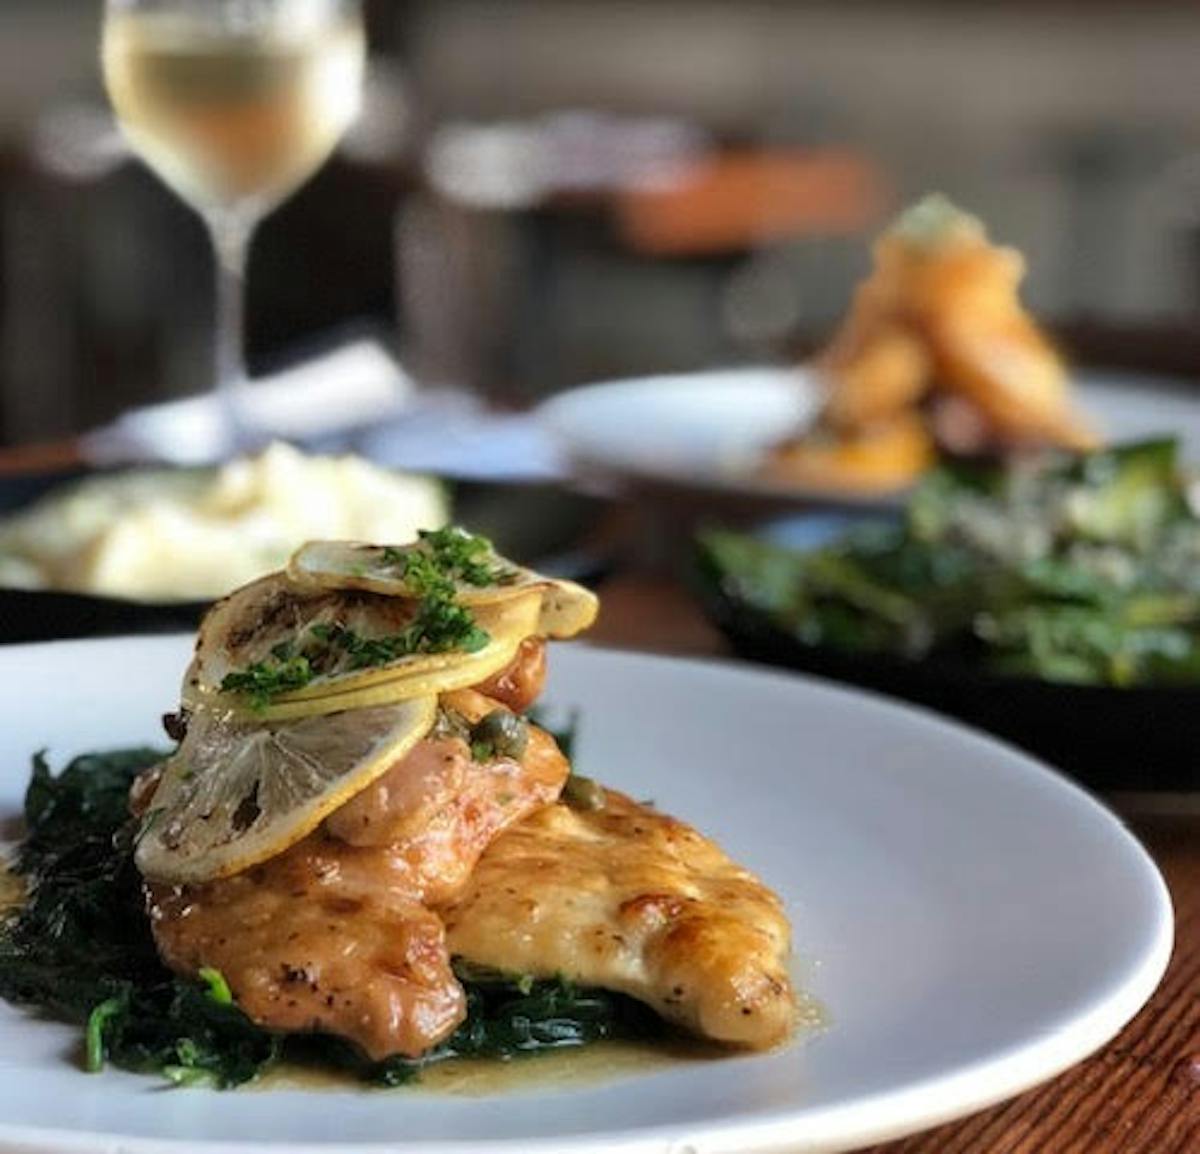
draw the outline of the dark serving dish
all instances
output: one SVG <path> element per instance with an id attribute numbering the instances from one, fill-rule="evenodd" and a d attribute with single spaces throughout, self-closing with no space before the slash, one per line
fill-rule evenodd
<path id="1" fill-rule="evenodd" d="M 1118 688 L 1057 683 L 1030 677 L 1000 676 L 948 659 L 907 660 L 885 655 L 850 654 L 827 646 L 807 645 L 753 606 L 733 596 L 699 566 L 692 572 L 692 585 L 708 615 L 742 657 L 834 679 L 928 707 L 987 731 L 1050 763 L 1096 791 L 1200 791 L 1200 687 L 1152 686 Z M 813 548 L 824 541 L 838 520 L 815 516 L 804 534 Z M 779 525 L 764 526 L 760 534 L 777 542 L 782 536 L 796 543 L 796 521 L 781 535 Z"/>
<path id="2" fill-rule="evenodd" d="M 545 572 L 587 581 L 599 577 L 603 561 L 579 547 L 606 507 L 603 501 L 549 486 L 456 482 L 451 485 L 455 520 L 494 540 L 500 550 Z M 207 608 L 208 602 L 153 603 L 68 593 L 0 588 L 0 644 L 103 636 L 193 631 Z M 15 512 L 59 484 L 80 479 L 88 474 L 77 472 L 0 478 L 0 514 Z"/>

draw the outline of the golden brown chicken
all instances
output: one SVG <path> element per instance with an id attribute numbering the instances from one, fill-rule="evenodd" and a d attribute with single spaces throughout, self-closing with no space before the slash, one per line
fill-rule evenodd
<path id="1" fill-rule="evenodd" d="M 543 809 L 509 830 L 486 850 L 461 897 L 441 908 L 452 953 L 478 965 L 545 976 L 561 974 L 581 984 L 621 991 L 650 1005 L 665 1018 L 700 1035 L 727 1044 L 759 1049 L 780 1043 L 795 1030 L 797 1007 L 785 965 L 791 933 L 780 901 L 753 873 L 733 863 L 719 847 L 684 823 L 608 789 L 604 808 L 585 812 L 560 804 Z"/>
<path id="2" fill-rule="evenodd" d="M 195 886 L 146 886 L 152 927 L 161 956 L 172 969 L 190 975 L 207 966 L 222 972 L 239 1006 L 258 1024 L 281 1030 L 326 1030 L 353 1040 L 375 1059 L 395 1053 L 418 1056 L 453 1031 L 465 1014 L 465 997 L 451 969 L 441 922 L 426 904 L 449 899 L 465 882 L 483 850 L 504 829 L 557 797 L 568 774 L 568 764 L 549 735 L 530 725 L 528 746 L 520 760 L 496 758 L 479 765 L 462 736 L 431 736 L 307 838 L 271 860 L 235 876 Z M 473 723 L 495 708 L 496 701 L 469 690 L 443 695 L 442 708 Z"/>
<path id="3" fill-rule="evenodd" d="M 790 930 L 780 901 L 762 883 L 689 826 L 610 791 L 602 808 L 582 813 L 559 801 L 564 792 L 578 804 L 579 784 L 554 738 L 520 715 L 540 694 L 546 673 L 544 636 L 577 632 L 596 615 L 593 594 L 529 574 L 487 554 L 488 544 L 456 530 L 404 551 L 355 543 L 314 543 L 300 552 L 323 563 L 322 579 L 372 580 L 377 588 L 340 588 L 277 573 L 244 589 L 210 612 L 172 729 L 180 749 L 132 790 L 131 805 L 143 818 L 138 849 L 155 837 L 155 853 L 138 858 L 153 935 L 162 961 L 183 976 L 218 970 L 238 1007 L 259 1025 L 281 1032 L 327 1032 L 346 1038 L 372 1059 L 422 1056 L 453 1033 L 467 1014 L 468 998 L 453 965 L 456 955 L 514 976 L 565 977 L 641 999 L 671 1022 L 726 1045 L 760 1049 L 785 1040 L 798 1017 L 785 966 Z M 302 826 L 270 822 L 310 802 L 309 782 L 332 783 L 334 800 Z M 473 629 L 459 648 L 424 653 L 411 641 L 447 624 Z M 301 699 L 285 673 L 310 692 L 315 675 L 359 679 L 360 700 L 338 688 Z M 378 669 L 416 656 L 432 663 L 392 679 Z M 247 698 L 248 691 L 282 680 L 282 697 Z M 486 612 L 489 625 L 518 622 L 499 638 L 478 627 Z M 239 840 L 249 829 L 258 839 L 252 855 Z M 349 554 L 346 575 L 330 567 Z M 410 579 L 421 587 L 415 599 L 403 587 Z M 266 713 L 281 704 L 299 717 Z"/>

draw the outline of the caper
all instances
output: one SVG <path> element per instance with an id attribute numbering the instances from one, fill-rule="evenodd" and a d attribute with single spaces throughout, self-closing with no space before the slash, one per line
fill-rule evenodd
<path id="1" fill-rule="evenodd" d="M 520 760 L 525 753 L 529 740 L 528 724 L 525 719 L 507 710 L 497 709 L 480 719 L 471 729 L 470 742 L 472 749 L 484 757 L 477 756 L 476 760 L 484 760 L 488 757 L 504 757 Z"/>
<path id="2" fill-rule="evenodd" d="M 563 801 L 572 808 L 585 811 L 593 811 L 603 809 L 606 804 L 606 794 L 603 787 L 593 779 L 573 773 L 568 776 L 561 795 Z"/>

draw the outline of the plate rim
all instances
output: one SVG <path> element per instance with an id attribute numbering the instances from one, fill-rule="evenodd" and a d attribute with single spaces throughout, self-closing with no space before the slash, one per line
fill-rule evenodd
<path id="1" fill-rule="evenodd" d="M 1155 900 L 1154 935 L 1142 948 L 1137 965 L 1073 1016 L 1067 1027 L 1033 1037 L 969 1065 L 905 1086 L 806 1111 L 802 1129 L 798 1133 L 796 1110 L 774 1110 L 746 1119 L 698 1125 L 693 1135 L 676 1124 L 559 1137 L 396 1142 L 308 1143 L 128 1136 L 106 1131 L 61 1130 L 0 1122 L 0 1149 L 30 1154 L 216 1154 L 326 1154 L 342 1148 L 360 1154 L 414 1154 L 422 1149 L 441 1154 L 550 1154 L 785 1154 L 843 1151 L 919 1132 L 980 1111 L 1044 1083 L 1096 1052 L 1133 1019 L 1157 989 L 1172 955 L 1175 929 L 1172 897 L 1156 861 L 1118 816 L 1082 786 L 1012 744 L 925 707 L 807 673 L 768 668 L 723 658 L 666 655 L 583 643 L 572 648 L 605 661 L 633 661 L 666 669 L 683 667 L 717 672 L 746 682 L 765 681 L 870 705 L 900 721 L 908 719 L 976 749 L 1003 753 L 1010 771 L 1060 792 L 1115 835 L 1151 887 Z M 0 648 L 0 666 L 26 652 L 129 645 L 167 648 L 191 645 L 191 632 L 20 643 Z M 871 1117 L 871 1126 L 854 1125 L 854 1115 Z"/>
<path id="2" fill-rule="evenodd" d="M 656 385 L 689 381 L 701 383 L 731 376 L 759 378 L 764 383 L 775 377 L 782 386 L 785 376 L 793 376 L 802 391 L 816 388 L 809 365 L 795 364 L 744 364 L 677 372 L 666 372 L 586 382 L 553 395 L 536 406 L 532 413 L 561 445 L 570 459 L 579 467 L 605 478 L 654 484 L 729 497 L 768 501 L 818 500 L 858 508 L 884 507 L 896 498 L 856 494 L 829 488 L 788 486 L 733 469 L 719 468 L 706 473 L 645 462 L 634 465 L 585 450 L 564 426 L 561 413 L 580 400 L 595 396 L 614 395 Z"/>
<path id="3" fill-rule="evenodd" d="M 811 503 L 852 509 L 895 508 L 908 490 L 872 495 L 812 485 L 792 486 L 759 478 L 738 469 L 716 468 L 706 472 L 646 462 L 634 464 L 591 452 L 580 446 L 562 422 L 562 412 L 583 398 L 639 389 L 668 382 L 702 382 L 726 378 L 775 380 L 781 387 L 788 376 L 803 390 L 817 390 L 814 366 L 810 360 L 791 362 L 749 362 L 603 379 L 576 384 L 542 401 L 533 410 L 534 417 L 554 436 L 572 461 L 603 479 L 663 486 L 683 491 L 762 503 L 793 504 Z M 1095 389 L 1099 392 L 1140 388 L 1194 403 L 1200 422 L 1200 395 L 1185 377 L 1095 365 L 1075 365 L 1071 373 L 1072 384 L 1079 390 Z"/>

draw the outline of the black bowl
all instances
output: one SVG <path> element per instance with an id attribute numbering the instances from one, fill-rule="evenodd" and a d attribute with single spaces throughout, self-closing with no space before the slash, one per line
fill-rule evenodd
<path id="1" fill-rule="evenodd" d="M 552 574 L 587 581 L 601 577 L 605 559 L 579 547 L 605 511 L 605 502 L 552 486 L 463 482 L 451 485 L 455 521 L 491 538 L 502 553 Z M 0 588 L 0 644 L 76 638 L 195 630 L 209 602 L 151 603 L 89 595 Z M 47 476 L 0 478 L 0 513 L 18 510 L 58 484 L 83 478 L 83 472 Z"/>
<path id="2" fill-rule="evenodd" d="M 1047 682 L 1039 679 L 993 675 L 959 661 L 933 658 L 917 661 L 881 655 L 859 655 L 805 643 L 757 609 L 732 595 L 705 572 L 695 571 L 692 583 L 707 613 L 742 657 L 834 679 L 925 706 L 991 733 L 1052 764 L 1093 789 L 1101 791 L 1200 791 L 1200 687 L 1136 687 L 1124 689 Z M 812 543 L 825 536 L 832 524 L 829 518 L 813 518 Z M 778 526 L 763 527 L 763 534 L 778 541 Z"/>

